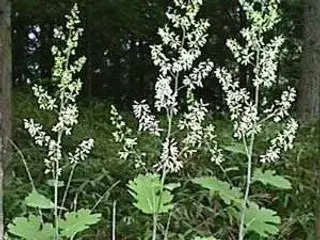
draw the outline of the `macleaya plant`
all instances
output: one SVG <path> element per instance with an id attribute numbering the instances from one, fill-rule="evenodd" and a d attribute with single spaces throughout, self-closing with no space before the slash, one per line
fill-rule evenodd
<path id="1" fill-rule="evenodd" d="M 222 164 L 224 159 L 222 152 L 218 147 L 213 125 L 203 125 L 207 112 L 207 104 L 194 98 L 194 90 L 202 85 L 202 79 L 209 75 L 213 68 L 213 63 L 209 60 L 194 64 L 201 54 L 200 48 L 206 43 L 207 36 L 206 31 L 209 26 L 208 21 L 201 19 L 197 21 L 196 16 L 203 1 L 197 0 L 192 1 L 174 0 L 175 7 L 166 14 L 169 24 L 159 29 L 158 33 L 162 40 L 162 44 L 151 46 L 151 53 L 154 64 L 160 68 L 159 74 L 155 87 L 155 108 L 158 112 L 165 111 L 167 118 L 167 123 L 163 127 L 152 113 L 150 106 L 143 100 L 135 103 L 133 107 L 135 116 L 138 121 L 138 130 L 147 132 L 157 138 L 161 138 L 162 145 L 159 151 L 159 158 L 152 166 L 148 166 L 149 162 L 148 154 L 139 150 L 139 143 L 138 138 L 124 122 L 114 106 L 111 111 L 111 119 L 117 130 L 113 134 L 117 142 L 122 143 L 122 149 L 119 153 L 121 159 L 133 159 L 136 167 L 147 173 L 129 182 L 130 193 L 135 199 L 135 206 L 147 214 L 153 214 L 153 230 L 152 239 L 156 239 L 157 231 L 157 221 L 159 213 L 166 213 L 172 209 L 172 190 L 180 184 L 165 184 L 166 174 L 175 173 L 182 169 L 184 161 L 197 152 L 208 148 L 213 162 L 218 165 Z M 238 239 L 243 240 L 246 234 L 253 231 L 261 237 L 277 234 L 279 230 L 277 225 L 281 222 L 275 211 L 260 206 L 249 199 L 251 184 L 259 182 L 267 186 L 271 186 L 281 189 L 290 189 L 291 185 L 289 181 L 272 170 L 263 171 L 259 164 L 268 164 L 279 160 L 282 151 L 286 151 L 293 147 L 293 142 L 298 126 L 297 122 L 289 115 L 288 111 L 295 100 L 296 92 L 292 87 L 282 92 L 281 99 L 270 103 L 263 94 L 272 88 L 277 79 L 277 70 L 281 46 L 284 42 L 283 36 L 277 36 L 269 40 L 265 36 L 280 20 L 278 5 L 279 0 L 261 1 L 250 1 L 238 0 L 249 22 L 249 27 L 242 29 L 241 34 L 246 44 L 242 45 L 233 39 L 226 41 L 238 64 L 253 68 L 254 76 L 251 80 L 254 88 L 253 92 L 240 86 L 236 70 L 234 75 L 225 68 L 216 68 L 214 74 L 219 79 L 226 96 L 226 101 L 230 111 L 234 129 L 234 138 L 239 140 L 245 150 L 247 170 L 244 192 L 230 182 L 221 181 L 215 177 L 207 176 L 193 179 L 193 182 L 209 189 L 212 196 L 218 195 L 225 204 L 229 206 L 228 210 L 239 222 L 239 232 Z M 262 133 L 268 121 L 283 122 L 283 129 L 270 142 L 270 147 L 258 157 L 254 159 L 254 145 L 257 135 Z M 180 94 L 185 94 L 187 108 L 185 113 L 181 113 L 178 101 Z M 179 130 L 185 134 L 183 138 L 176 136 Z M 166 234 L 163 239 L 168 239 Z"/>
<path id="2" fill-rule="evenodd" d="M 161 142 L 156 159 L 150 164 L 149 154 L 139 149 L 139 139 L 132 129 L 128 127 L 115 107 L 111 106 L 111 122 L 117 128 L 113 134 L 115 141 L 122 144 L 122 149 L 119 153 L 120 158 L 126 160 L 130 159 L 134 161 L 135 167 L 143 173 L 128 183 L 130 194 L 135 198 L 135 206 L 144 213 L 153 215 L 152 239 L 157 240 L 158 214 L 167 213 L 173 209 L 172 201 L 173 197 L 172 192 L 174 188 L 179 187 L 179 183 L 166 183 L 166 174 L 174 174 L 182 169 L 185 161 L 199 151 L 205 146 L 214 161 L 220 164 L 223 160 L 221 151 L 216 144 L 213 124 L 205 125 L 204 121 L 208 111 L 207 106 L 201 99 L 196 100 L 194 96 L 194 89 L 203 87 L 202 80 L 207 77 L 213 69 L 213 62 L 208 59 L 202 61 L 198 60 L 201 55 L 201 48 L 205 45 L 208 36 L 206 32 L 210 25 L 208 20 L 196 18 L 202 4 L 202 0 L 174 0 L 174 7 L 169 10 L 166 15 L 169 22 L 163 28 L 159 28 L 158 33 L 162 40 L 161 44 L 151 46 L 151 54 L 154 65 L 160 69 L 155 86 L 155 97 L 154 108 L 157 112 L 166 114 L 166 123 L 157 120 L 150 106 L 143 100 L 134 102 L 133 111 L 138 123 L 138 131 L 147 133 Z M 179 101 L 183 95 L 186 100 L 187 106 L 184 114 L 179 106 Z M 164 238 L 168 237 L 168 226 Z"/>
<path id="3" fill-rule="evenodd" d="M 276 82 L 280 50 L 285 38 L 277 36 L 269 40 L 265 34 L 272 30 L 280 20 L 279 6 L 280 0 L 263 1 L 259 0 L 250 1 L 244 0 L 238 0 L 249 23 L 248 27 L 241 30 L 241 35 L 244 40 L 245 44 L 241 44 L 232 38 L 227 41 L 227 45 L 233 54 L 238 64 L 252 68 L 254 75 L 251 79 L 254 91 L 252 92 L 245 88 L 241 87 L 238 78 L 225 68 L 219 68 L 215 69 L 215 75 L 219 80 L 226 97 L 226 102 L 230 112 L 230 117 L 233 124 L 235 138 L 242 142 L 245 152 L 247 163 L 247 173 L 244 194 L 241 189 L 228 182 L 224 182 L 212 177 L 200 177 L 192 181 L 210 190 L 211 195 L 219 195 L 225 204 L 230 206 L 232 214 L 238 219 L 239 227 L 238 239 L 243 240 L 248 232 L 255 232 L 262 237 L 277 234 L 279 230 L 277 225 L 281 222 L 275 211 L 261 207 L 250 200 L 250 189 L 252 184 L 258 182 L 282 189 L 291 189 L 291 183 L 283 177 L 270 170 L 262 171 L 259 165 L 271 164 L 279 159 L 282 152 L 292 148 L 298 125 L 296 121 L 289 115 L 288 111 L 295 100 L 296 94 L 295 89 L 289 87 L 283 91 L 280 100 L 275 100 L 272 104 L 264 95 Z M 276 123 L 283 123 L 283 129 L 270 142 L 270 146 L 263 155 L 254 154 L 254 145 L 257 135 L 262 133 L 268 121 L 272 121 Z"/>
<path id="4" fill-rule="evenodd" d="M 76 98 L 82 86 L 80 79 L 75 79 L 75 74 L 80 72 L 86 60 L 85 56 L 73 61 L 79 38 L 82 35 L 83 29 L 78 27 L 80 23 L 78 6 L 76 5 L 72 8 L 71 15 L 66 15 L 67 23 L 65 29 L 61 27 L 54 30 L 54 36 L 60 44 L 52 47 L 52 53 L 54 57 L 54 65 L 52 75 L 52 81 L 56 84 L 57 90 L 54 96 L 49 94 L 41 85 L 35 85 L 31 88 L 38 100 L 39 109 L 55 112 L 57 116 L 57 121 L 51 128 L 51 134 L 48 133 L 41 124 L 32 119 L 25 119 L 24 124 L 25 128 L 38 146 L 46 148 L 48 156 L 44 158 L 45 172 L 51 178 L 47 183 L 53 187 L 53 201 L 45 196 L 39 193 L 36 188 L 21 151 L 20 152 L 27 170 L 28 175 L 32 185 L 33 191 L 25 198 L 25 203 L 28 207 L 38 209 L 38 214 L 30 213 L 28 217 L 16 217 L 8 226 L 8 232 L 16 237 L 31 240 L 73 239 L 75 235 L 86 229 L 91 225 L 96 223 L 101 219 L 101 214 L 91 214 L 91 210 L 87 209 L 72 210 L 68 210 L 65 205 L 68 192 L 74 171 L 79 162 L 85 161 L 93 146 L 93 139 L 83 140 L 75 150 L 74 152 L 65 153 L 63 150 L 64 136 L 72 134 L 72 129 L 78 121 L 78 109 L 76 103 Z M 66 185 L 61 179 L 62 174 L 66 173 L 68 169 L 71 169 Z M 52 214 L 48 219 L 48 210 Z"/>

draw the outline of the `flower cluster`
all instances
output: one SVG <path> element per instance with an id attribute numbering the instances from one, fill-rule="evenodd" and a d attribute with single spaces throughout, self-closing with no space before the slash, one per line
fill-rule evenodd
<path id="1" fill-rule="evenodd" d="M 203 136 L 204 134 L 203 129 L 204 131 L 202 124 L 205 119 L 207 112 L 208 111 L 206 107 L 208 104 L 204 104 L 201 98 L 200 101 L 195 101 L 191 104 L 188 106 L 188 110 L 184 115 L 183 119 L 180 120 L 179 125 L 179 129 L 182 130 L 186 129 L 187 131 L 187 136 L 184 140 L 183 138 L 183 143 L 185 143 L 185 145 L 190 146 L 195 149 L 193 151 L 201 147 Z"/>
<path id="2" fill-rule="evenodd" d="M 57 108 L 56 101 L 56 99 L 55 99 L 49 95 L 47 91 L 40 85 L 35 84 L 32 88 L 34 95 L 38 100 L 39 108 L 45 110 L 52 110 Z"/>
<path id="3" fill-rule="evenodd" d="M 280 155 L 282 150 L 286 151 L 293 148 L 293 140 L 294 142 L 296 132 L 298 128 L 298 124 L 294 119 L 290 118 L 288 122 L 285 125 L 283 132 L 278 133 L 277 137 L 271 140 L 271 146 L 267 149 L 266 153 L 260 156 L 260 161 L 263 163 L 274 162 L 280 158 Z"/>
<path id="4" fill-rule="evenodd" d="M 251 67 L 254 75 L 252 83 L 255 88 L 255 93 L 253 98 L 248 90 L 240 87 L 240 83 L 238 79 L 234 79 L 231 73 L 224 68 L 216 68 L 215 75 L 219 80 L 226 95 L 226 101 L 230 111 L 234 129 L 234 137 L 240 139 L 244 139 L 260 132 L 262 128 L 262 123 L 269 119 L 279 122 L 289 116 L 288 111 L 295 100 L 296 92 L 294 88 L 289 88 L 282 93 L 281 100 L 276 100 L 269 108 L 265 96 L 261 102 L 262 88 L 270 88 L 276 83 L 280 51 L 284 41 L 283 36 L 276 36 L 268 42 L 264 39 L 264 34 L 273 28 L 280 21 L 279 7 L 278 9 L 279 0 L 270 0 L 267 4 L 262 1 L 249 1 L 239 0 L 240 3 L 250 24 L 250 27 L 242 29 L 240 33 L 245 41 L 244 47 L 237 40 L 231 39 L 227 41 L 227 45 L 233 54 L 238 64 Z M 294 138 L 297 126 L 292 119 L 287 126 L 292 128 L 284 132 L 291 136 L 279 137 L 272 141 L 272 147 L 270 147 L 266 154 L 261 156 L 261 162 L 270 162 L 278 159 L 281 149 L 292 148 L 292 139 Z M 260 108 L 263 110 L 259 113 Z"/>
<path id="5" fill-rule="evenodd" d="M 120 159 L 122 159 L 126 160 L 130 157 L 134 157 L 133 158 L 135 162 L 135 166 L 137 169 L 140 168 L 144 168 L 146 164 L 143 160 L 143 159 L 146 155 L 147 154 L 143 152 L 139 152 L 136 148 L 138 143 L 137 142 L 137 138 L 135 137 L 131 137 L 132 133 L 133 132 L 131 128 L 129 128 L 123 120 L 122 116 L 118 113 L 117 109 L 112 104 L 110 112 L 111 116 L 110 118 L 112 125 L 116 126 L 116 132 L 115 130 L 112 134 L 114 138 L 115 142 L 122 144 L 122 150 L 118 152 Z"/>
<path id="6" fill-rule="evenodd" d="M 178 97 L 180 89 L 187 89 L 187 94 L 186 98 L 188 103 L 187 110 L 178 124 L 178 130 L 186 130 L 186 136 L 181 140 L 180 144 L 172 138 L 167 137 L 171 135 L 170 128 L 162 149 L 162 153 L 160 158 L 160 162 L 156 164 L 157 170 L 166 169 L 170 172 L 175 172 L 179 170 L 183 167 L 182 162 L 177 159 L 182 156 L 189 157 L 198 150 L 204 140 L 208 138 L 205 130 L 204 121 L 208 111 L 207 106 L 201 99 L 198 101 L 194 99 L 193 93 L 194 89 L 203 87 L 202 80 L 208 76 L 214 67 L 213 62 L 208 59 L 200 63 L 194 68 L 194 64 L 201 54 L 201 48 L 205 45 L 208 36 L 206 32 L 210 25 L 207 19 L 196 19 L 198 13 L 202 4 L 202 0 L 193 0 L 189 1 L 179 0 L 174 1 L 175 7 L 166 13 L 169 23 L 157 31 L 162 40 L 162 44 L 151 46 L 151 54 L 154 65 L 159 67 L 159 75 L 155 87 L 155 107 L 158 111 L 165 110 L 170 123 L 174 115 L 178 114 Z M 163 52 L 168 48 L 172 50 L 174 57 L 170 57 Z M 178 32 L 183 34 L 176 34 Z M 180 145 L 180 151 L 178 145 Z"/>
<path id="7" fill-rule="evenodd" d="M 41 130 L 43 129 L 43 126 L 39 123 L 37 123 L 33 120 L 35 119 L 24 119 L 24 128 L 29 131 L 30 136 L 34 139 L 36 144 L 39 146 L 48 146 L 51 137 L 47 135 L 45 131 Z"/>
<path id="8" fill-rule="evenodd" d="M 138 131 L 146 131 L 151 133 L 157 136 L 160 136 L 160 130 L 158 124 L 160 122 L 155 120 L 155 116 L 151 114 L 151 112 L 150 108 L 148 104 L 145 104 L 145 100 L 144 100 L 139 103 L 140 102 L 135 101 L 133 106 L 133 110 L 135 117 L 139 120 L 139 124 Z"/>
<path id="9" fill-rule="evenodd" d="M 234 130 L 234 137 L 240 139 L 253 133 L 258 131 L 258 125 L 254 125 L 259 119 L 257 110 L 254 105 L 252 100 L 250 99 L 250 95 L 248 91 L 244 88 L 240 88 L 240 84 L 238 80 L 234 80 L 231 74 L 224 68 L 217 68 L 215 71 L 215 75 L 219 80 L 222 86 L 223 91 L 226 93 L 226 102 L 229 108 L 231 115 L 230 117 L 233 122 Z"/>
<path id="10" fill-rule="evenodd" d="M 175 139 L 169 139 L 167 138 L 165 142 L 162 145 L 162 150 L 160 158 L 160 161 L 154 165 L 154 167 L 157 171 L 164 170 L 170 172 L 178 172 L 183 166 L 182 162 L 178 159 L 179 154 L 179 150 L 176 142 Z"/>
<path id="11" fill-rule="evenodd" d="M 289 87 L 288 90 L 283 91 L 281 96 L 281 100 L 275 100 L 274 104 L 272 104 L 270 108 L 265 109 L 263 113 L 268 114 L 268 118 L 273 118 L 274 122 L 278 122 L 282 119 L 289 116 L 289 114 L 288 110 L 290 109 L 296 98 L 296 90 L 293 88 Z"/>
<path id="12" fill-rule="evenodd" d="M 214 65 L 213 66 L 213 62 L 208 59 L 208 60 L 204 62 L 200 62 L 197 68 L 194 68 L 191 74 L 185 76 L 183 80 L 183 84 L 192 90 L 196 88 L 196 87 L 203 88 L 202 79 L 205 79 L 213 69 Z"/>
<path id="13" fill-rule="evenodd" d="M 110 118 L 112 126 L 113 124 L 116 128 L 116 131 L 112 133 L 113 136 L 115 140 L 115 142 L 121 143 L 126 137 L 132 133 L 132 129 L 126 126 L 126 123 L 124 122 L 122 117 L 118 112 L 115 106 L 111 104 L 111 108 L 110 112 L 111 116 Z"/>
<path id="14" fill-rule="evenodd" d="M 60 176 L 62 171 L 62 169 L 58 164 L 62 158 L 62 147 L 61 143 L 57 140 L 53 139 L 50 139 L 48 146 L 48 152 L 47 156 L 44 160 L 44 163 L 46 167 L 45 172 L 45 174 L 49 174 L 51 172 L 55 175 Z"/>
<path id="15" fill-rule="evenodd" d="M 207 106 L 201 99 L 199 101 L 194 99 L 193 95 L 194 89 L 203 87 L 202 80 L 208 76 L 213 69 L 214 63 L 208 59 L 198 63 L 194 66 L 196 62 L 201 55 L 201 48 L 205 45 L 208 35 L 207 30 L 210 25 L 207 19 L 197 19 L 197 15 L 202 4 L 202 0 L 174 0 L 175 8 L 170 8 L 166 15 L 169 22 L 164 27 L 158 29 L 158 34 L 162 40 L 161 44 L 151 46 L 151 57 L 155 66 L 159 67 L 159 73 L 155 85 L 155 97 L 154 107 L 158 112 L 165 111 L 167 118 L 167 129 L 160 129 L 159 124 L 145 100 L 138 102 L 135 101 L 133 107 L 134 114 L 139 123 L 138 127 L 138 131 L 147 131 L 163 139 L 162 148 L 160 155 L 160 161 L 153 165 L 157 171 L 172 172 L 176 172 L 181 169 L 183 165 L 181 157 L 188 157 L 195 153 L 206 139 L 214 139 L 208 136 L 214 132 L 207 133 L 204 121 L 208 111 Z M 172 130 L 175 123 L 173 120 L 180 110 L 178 101 L 181 96 L 179 95 L 182 90 L 187 92 L 187 111 L 177 125 L 178 129 L 186 133 L 184 138 L 180 139 L 176 139 Z M 216 144 L 215 150 L 211 152 L 212 156 L 219 157 L 218 162 L 222 160 Z M 121 129 L 117 127 L 116 136 L 123 135 Z M 115 113 L 112 118 L 115 119 Z"/>
<path id="16" fill-rule="evenodd" d="M 281 20 L 279 8 L 280 0 L 271 0 L 267 1 L 255 0 L 251 1 L 243 0 L 238 0 L 241 5 L 243 10 L 244 10 L 246 17 L 249 21 L 253 32 L 262 31 L 262 32 L 266 32 L 273 29 L 274 26 Z"/>
<path id="17" fill-rule="evenodd" d="M 160 67 L 159 75 L 155 87 L 155 106 L 157 110 L 166 109 L 170 114 L 175 115 L 178 111 L 177 107 L 178 105 L 177 101 L 178 93 L 179 75 L 183 71 L 190 71 L 192 68 L 195 61 L 201 54 L 201 49 L 206 42 L 207 35 L 206 32 L 210 25 L 208 20 L 201 19 L 197 21 L 196 17 L 202 3 L 202 1 L 196 0 L 186 2 L 184 1 L 175 1 L 175 6 L 182 11 L 185 10 L 185 15 L 180 14 L 177 9 L 167 12 L 166 15 L 170 23 L 163 28 L 158 29 L 158 33 L 162 40 L 162 44 L 151 46 L 151 54 L 154 65 Z M 208 76 L 213 67 L 213 63 L 209 60 L 200 63 L 198 67 L 194 69 L 190 74 L 185 76 L 183 82 L 184 87 L 191 88 L 202 87 L 202 79 Z M 179 56 L 169 58 L 164 52 L 164 47 L 168 47 Z M 182 36 L 180 36 L 175 33 L 175 29 L 178 29 L 182 31 Z"/>
<path id="18" fill-rule="evenodd" d="M 178 112 L 177 105 L 177 95 L 171 87 L 170 85 L 172 81 L 172 77 L 170 76 L 164 76 L 160 75 L 157 80 L 155 87 L 156 92 L 155 99 L 156 99 L 155 104 L 155 108 L 159 111 L 161 111 L 162 107 L 164 109 L 170 109 L 173 114 L 175 114 Z"/>
<path id="19" fill-rule="evenodd" d="M 207 151 L 211 154 L 211 156 L 210 160 L 217 165 L 219 165 L 225 160 L 222 151 L 222 149 L 218 147 L 217 137 L 215 133 L 215 128 L 211 123 L 204 128 L 205 135 L 205 141 L 204 141 L 207 147 Z"/>
<path id="20" fill-rule="evenodd" d="M 221 163 L 223 158 L 221 151 L 218 147 L 216 140 L 215 141 L 216 136 L 214 133 L 214 127 L 210 124 L 207 126 L 205 126 L 204 121 L 207 115 L 208 110 L 207 109 L 208 104 L 203 103 L 203 100 L 198 101 L 194 100 L 194 97 L 192 93 L 188 92 L 187 98 L 188 100 L 187 112 L 184 114 L 182 119 L 180 119 L 178 126 L 180 130 L 186 130 L 186 137 L 180 142 L 183 144 L 182 151 L 184 157 L 186 158 L 190 157 L 195 153 L 199 151 L 204 143 L 207 147 L 206 149 L 211 155 L 211 161 L 217 163 Z"/>
<path id="21" fill-rule="evenodd" d="M 69 153 L 68 155 L 70 163 L 73 164 L 77 163 L 80 161 L 84 161 L 88 156 L 88 155 L 93 147 L 94 140 L 90 138 L 91 139 L 85 140 L 83 140 L 75 150 L 75 152 L 73 153 Z"/>
<path id="22" fill-rule="evenodd" d="M 80 79 L 75 79 L 74 75 L 80 72 L 86 60 L 83 56 L 71 63 L 70 57 L 75 54 L 75 50 L 78 45 L 79 37 L 82 35 L 83 29 L 79 28 L 80 20 L 78 16 L 79 12 L 77 5 L 72 8 L 71 15 L 66 15 L 67 22 L 66 27 L 66 35 L 62 27 L 54 29 L 54 38 L 65 43 L 65 48 L 60 48 L 54 45 L 52 48 L 52 53 L 54 57 L 54 65 L 52 75 L 52 80 L 56 82 L 57 90 L 57 97 L 52 96 L 41 85 L 35 85 L 32 87 L 35 97 L 37 98 L 40 109 L 49 110 L 55 110 L 57 113 L 57 121 L 51 129 L 53 133 L 57 133 L 57 139 L 53 139 L 43 130 L 43 126 L 32 119 L 24 120 L 24 125 L 37 145 L 47 147 L 49 152 L 44 160 L 46 168 L 45 173 L 61 174 L 61 168 L 58 163 L 62 158 L 62 139 L 63 135 L 70 135 L 74 125 L 78 123 L 78 116 L 79 114 L 77 105 L 75 103 L 77 95 L 78 96 L 82 86 Z M 80 160 L 84 160 L 93 147 L 93 139 L 82 141 L 74 153 L 69 155 L 70 164 L 75 164 Z"/>
<path id="23" fill-rule="evenodd" d="M 280 49 L 284 42 L 284 38 L 281 36 L 275 36 L 269 43 L 265 43 L 263 34 L 272 29 L 280 20 L 280 15 L 278 6 L 279 0 L 272 0 L 268 2 L 268 4 L 263 1 L 252 1 L 249 3 L 248 1 L 240 0 L 240 3 L 245 13 L 247 18 L 250 23 L 250 27 L 242 29 L 240 33 L 246 43 L 245 46 L 241 46 L 235 39 L 230 39 L 227 41 L 227 45 L 233 54 L 238 63 L 245 66 L 249 65 L 253 66 L 253 70 L 255 77 L 252 84 L 256 87 L 260 86 L 271 87 L 275 82 L 277 77 L 278 61 L 280 54 Z M 254 8 L 257 3 L 261 7 L 258 9 Z"/>

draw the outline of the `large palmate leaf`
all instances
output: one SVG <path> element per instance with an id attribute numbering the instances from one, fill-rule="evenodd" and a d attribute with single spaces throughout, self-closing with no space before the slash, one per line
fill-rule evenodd
<path id="1" fill-rule="evenodd" d="M 288 180 L 283 177 L 279 175 L 276 175 L 276 172 L 273 170 L 267 170 L 264 172 L 261 171 L 263 170 L 259 168 L 255 170 L 253 176 L 253 181 L 259 181 L 266 185 L 270 184 L 271 185 L 281 189 L 290 189 L 292 188 L 291 184 Z"/>
<path id="2" fill-rule="evenodd" d="M 64 214 L 65 219 L 60 219 L 59 222 L 59 229 L 61 229 L 61 236 L 68 237 L 73 237 L 78 233 L 83 231 L 89 228 L 89 226 L 94 224 L 100 221 L 101 217 L 101 214 L 91 214 L 91 211 L 87 209 L 81 209 L 75 212 L 68 212 Z"/>
<path id="3" fill-rule="evenodd" d="M 198 184 L 204 188 L 206 188 L 210 190 L 210 194 L 213 195 L 219 195 L 219 196 L 225 203 L 229 205 L 233 202 L 240 202 L 243 195 L 240 188 L 234 187 L 232 187 L 229 183 L 222 181 L 219 180 L 215 177 L 200 177 L 192 180 L 193 183 Z"/>
<path id="4" fill-rule="evenodd" d="M 280 218 L 275 211 L 263 207 L 259 208 L 257 204 L 250 202 L 248 207 L 246 211 L 245 221 L 246 229 L 249 233 L 249 231 L 253 231 L 260 235 L 262 237 L 268 237 L 268 236 L 277 234 L 279 230 L 278 225 L 280 224 L 281 220 Z"/>
<path id="5" fill-rule="evenodd" d="M 27 206 L 36 208 L 45 209 L 52 209 L 54 208 L 54 204 L 51 200 L 47 198 L 43 195 L 39 193 L 35 190 L 34 190 L 25 198 L 25 202 Z"/>
<path id="6" fill-rule="evenodd" d="M 52 224 L 46 223 L 45 224 L 41 226 L 41 223 L 38 216 L 31 215 L 27 218 L 23 217 L 18 217 L 12 220 L 14 221 L 8 225 L 8 232 L 14 235 L 22 238 L 26 240 L 52 240 L 54 236 L 54 230 Z"/>
<path id="7" fill-rule="evenodd" d="M 173 198 L 172 194 L 167 190 L 165 188 L 166 186 L 161 186 L 160 176 L 157 174 L 149 174 L 145 175 L 138 175 L 134 180 L 130 181 L 128 185 L 130 194 L 134 197 L 135 201 L 134 205 L 143 212 L 147 214 L 161 213 L 165 213 L 169 211 L 172 207 L 171 202 Z M 160 191 L 162 187 L 163 187 L 162 195 L 160 198 Z M 170 184 L 169 187 L 170 189 Z"/>

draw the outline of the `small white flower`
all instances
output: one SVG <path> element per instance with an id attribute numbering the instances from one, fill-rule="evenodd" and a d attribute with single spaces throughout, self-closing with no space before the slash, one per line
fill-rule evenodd
<path id="1" fill-rule="evenodd" d="M 83 140 L 76 149 L 74 153 L 70 153 L 69 152 L 68 157 L 71 165 L 76 164 L 80 161 L 84 161 L 88 156 L 88 155 L 91 151 L 93 147 L 94 141 L 93 139 L 89 139 L 87 140 Z"/>

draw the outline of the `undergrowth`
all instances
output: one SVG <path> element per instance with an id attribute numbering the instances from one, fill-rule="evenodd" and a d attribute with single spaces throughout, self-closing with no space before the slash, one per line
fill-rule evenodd
<path id="1" fill-rule="evenodd" d="M 151 229 L 152 223 L 150 219 L 138 213 L 137 209 L 132 206 L 131 199 L 126 186 L 127 182 L 137 174 L 132 166 L 128 168 L 129 163 L 118 158 L 117 151 L 120 147 L 109 137 L 113 129 L 108 120 L 111 116 L 108 111 L 110 104 L 96 101 L 79 102 L 80 114 L 79 123 L 74 130 L 73 138 L 68 141 L 70 147 L 86 136 L 90 136 L 95 139 L 95 146 L 88 160 L 91 164 L 83 164 L 75 174 L 67 201 L 72 204 L 75 198 L 77 204 L 85 207 L 89 207 L 103 197 L 101 203 L 97 206 L 97 211 L 103 214 L 103 220 L 92 230 L 86 232 L 81 239 L 105 239 L 110 236 L 112 221 L 112 208 L 116 200 L 116 216 L 118 239 L 142 239 L 149 236 L 140 236 L 145 229 Z M 230 239 L 236 239 L 236 224 L 226 212 L 225 205 L 216 199 L 208 198 L 205 190 L 192 184 L 189 180 L 197 176 L 212 175 L 223 178 L 228 177 L 241 185 L 242 181 L 238 176 L 244 176 L 238 172 L 245 173 L 245 166 L 238 165 L 243 153 L 238 146 L 234 145 L 231 137 L 232 125 L 228 120 L 221 118 L 217 121 L 215 117 L 214 123 L 217 127 L 217 133 L 227 160 L 223 171 L 210 163 L 205 155 L 198 155 L 196 161 L 187 161 L 183 172 L 169 178 L 173 183 L 176 179 L 183 183 L 180 188 L 175 189 L 175 208 L 170 214 L 171 219 L 169 239 L 189 239 L 196 234 L 200 236 L 206 236 L 213 232 L 218 236 L 226 236 Z M 314 239 L 314 209 L 316 196 L 315 175 L 315 165 L 317 154 L 316 128 L 320 124 L 311 124 L 300 127 L 296 142 L 296 148 L 283 155 L 283 161 L 276 163 L 275 168 L 290 178 L 294 191 L 280 191 L 275 189 L 265 194 L 263 186 L 252 188 L 252 199 L 258 198 L 266 206 L 276 210 L 282 219 L 281 232 L 279 236 L 272 238 L 274 240 L 299 240 L 304 239 L 309 240 Z M 50 191 L 49 187 L 43 184 L 45 176 L 40 168 L 45 153 L 31 142 L 27 134 L 22 128 L 22 119 L 32 115 L 46 125 L 52 123 L 53 119 L 51 114 L 37 109 L 34 99 L 28 87 L 16 88 L 13 95 L 13 122 L 14 126 L 13 139 L 25 154 L 37 188 L 44 193 Z M 5 211 L 6 223 L 15 216 L 26 214 L 26 208 L 22 202 L 31 189 L 23 164 L 15 153 L 7 171 L 7 180 L 5 188 Z M 156 143 L 152 142 L 148 134 L 141 135 L 145 151 L 152 152 Z M 258 141 L 256 147 L 263 150 L 273 132 L 266 132 Z M 130 114 L 122 113 L 128 123 L 134 127 L 135 123 Z M 165 226 L 167 219 L 161 217 L 160 225 Z M 276 129 L 276 125 L 268 129 Z M 240 166 L 238 170 L 235 166 Z M 257 239 L 252 236 L 252 240 Z"/>

